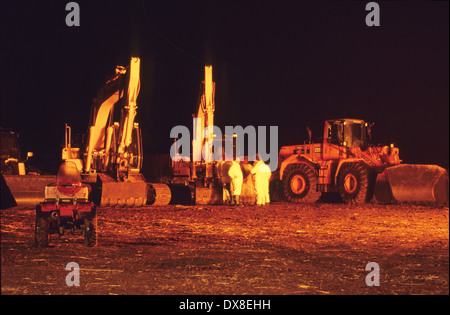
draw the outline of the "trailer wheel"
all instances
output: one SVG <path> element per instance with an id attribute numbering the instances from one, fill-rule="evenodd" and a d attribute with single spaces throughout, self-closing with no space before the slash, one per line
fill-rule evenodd
<path id="1" fill-rule="evenodd" d="M 368 167 L 363 163 L 350 163 L 343 166 L 338 176 L 338 180 L 337 184 L 339 189 L 340 194 L 344 202 L 357 204 L 366 203 L 370 201 L 373 195 L 372 175 Z"/>
<path id="2" fill-rule="evenodd" d="M 93 247 L 97 245 L 97 215 L 93 214 L 90 218 L 86 218 L 85 220 L 83 233 L 84 235 L 84 241 L 85 245 L 89 247 Z"/>
<path id="3" fill-rule="evenodd" d="M 49 245 L 50 233 L 49 234 L 50 226 L 50 217 L 41 213 L 40 212 L 38 208 L 36 212 L 35 234 L 35 244 L 40 247 L 46 247 Z"/>
<path id="4" fill-rule="evenodd" d="M 289 202 L 294 203 L 312 203 L 317 201 L 321 197 L 321 192 L 317 191 L 317 187 L 318 179 L 315 171 L 311 167 L 306 164 L 299 163 L 288 166 L 283 177 L 282 186 L 284 196 Z"/>

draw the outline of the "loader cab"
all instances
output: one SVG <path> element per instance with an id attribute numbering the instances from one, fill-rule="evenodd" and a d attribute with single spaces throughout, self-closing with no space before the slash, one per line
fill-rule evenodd
<path id="1" fill-rule="evenodd" d="M 333 144 L 348 147 L 358 147 L 364 151 L 368 147 L 370 143 L 371 133 L 371 128 L 372 124 L 360 120 L 344 119 L 339 120 L 333 120 L 327 121 L 326 125 L 327 131 L 327 142 Z"/>

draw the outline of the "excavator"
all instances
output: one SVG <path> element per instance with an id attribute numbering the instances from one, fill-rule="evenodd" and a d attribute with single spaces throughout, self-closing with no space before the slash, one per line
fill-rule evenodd
<path id="1" fill-rule="evenodd" d="M 215 82 L 213 81 L 212 66 L 208 65 L 205 68 L 205 76 L 200 85 L 200 90 L 197 105 L 196 113 L 193 114 L 193 138 L 191 144 L 190 157 L 177 155 L 172 160 L 172 172 L 173 174 L 172 185 L 183 185 L 190 188 L 191 194 L 191 201 L 196 204 L 221 204 L 226 203 L 229 197 L 227 187 L 231 180 L 228 175 L 228 170 L 231 165 L 231 160 L 241 155 L 236 146 L 236 135 L 230 136 L 225 135 L 220 138 L 213 133 L 215 105 Z M 240 162 L 244 177 L 241 198 L 241 202 L 247 204 L 253 204 L 256 199 L 256 192 L 253 187 L 252 176 L 249 174 L 252 167 L 245 159 Z M 227 158 L 225 151 L 222 151 L 220 159 L 215 160 L 214 157 L 219 155 L 212 153 L 213 148 L 218 147 L 220 142 L 220 148 L 226 147 L 226 142 L 233 152 Z M 175 153 L 179 153 L 179 148 L 175 147 Z M 175 139 L 175 146 L 178 139 Z"/>
<path id="2" fill-rule="evenodd" d="M 166 184 L 156 183 L 147 183 L 141 171 L 143 160 L 142 135 L 139 125 L 135 120 L 137 112 L 137 99 L 140 87 L 140 58 L 132 57 L 129 66 L 125 67 L 121 66 L 116 67 L 115 75 L 102 86 L 94 100 L 92 107 L 87 142 L 83 151 L 78 147 L 72 147 L 71 127 L 66 124 L 65 129 L 65 145 L 62 151 L 62 161 L 74 162 L 80 172 L 83 183 L 88 183 L 92 188 L 90 199 L 99 206 L 139 207 L 147 204 L 158 205 L 165 205 L 169 203 L 171 198 L 170 188 Z M 114 121 L 116 111 L 120 109 L 119 121 Z"/>

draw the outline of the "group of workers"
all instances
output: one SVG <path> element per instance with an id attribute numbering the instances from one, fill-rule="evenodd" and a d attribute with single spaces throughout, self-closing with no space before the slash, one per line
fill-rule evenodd
<path id="1" fill-rule="evenodd" d="M 254 187 L 256 191 L 256 203 L 258 206 L 262 206 L 270 202 L 269 189 L 269 181 L 271 176 L 271 172 L 270 167 L 258 158 L 254 163 L 250 173 L 254 176 Z M 239 161 L 233 161 L 231 166 L 228 172 L 228 174 L 231 179 L 230 187 L 231 199 L 231 203 L 234 205 L 241 205 L 240 198 L 243 182 L 243 174 Z"/>

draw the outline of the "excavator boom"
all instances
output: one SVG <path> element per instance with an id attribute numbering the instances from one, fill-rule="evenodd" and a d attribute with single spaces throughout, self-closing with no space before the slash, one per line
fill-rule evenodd
<path id="1" fill-rule="evenodd" d="M 192 144 L 192 155 L 189 162 L 182 160 L 176 161 L 172 161 L 172 169 L 175 176 L 174 183 L 193 186 L 195 203 L 198 204 L 221 204 L 227 199 L 226 186 L 230 183 L 231 179 L 228 174 L 228 170 L 231 165 L 231 161 L 216 161 L 213 157 L 213 150 L 211 146 L 212 142 L 221 141 L 236 141 L 233 139 L 221 138 L 215 138 L 213 131 L 214 123 L 215 99 L 215 82 L 213 81 L 212 66 L 205 66 L 205 75 L 200 87 L 200 93 L 197 105 L 197 112 L 193 115 L 194 119 L 193 131 L 194 133 Z M 247 164 L 240 165 L 244 175 L 244 179 L 241 197 L 242 202 L 254 203 L 256 193 L 253 186 L 252 176 L 250 176 L 251 165 Z"/>

